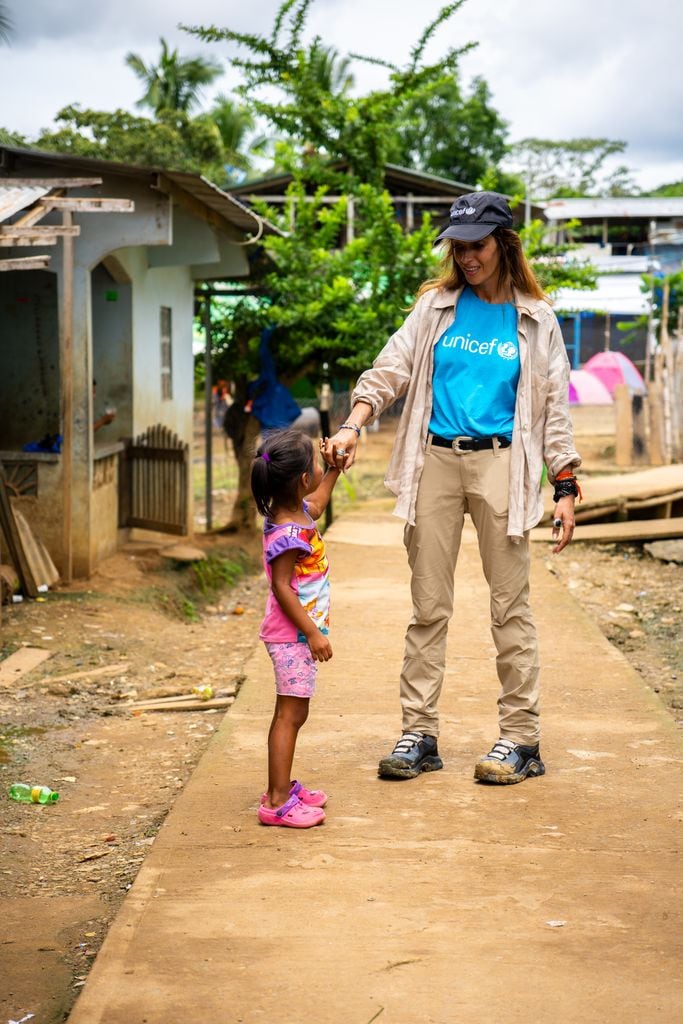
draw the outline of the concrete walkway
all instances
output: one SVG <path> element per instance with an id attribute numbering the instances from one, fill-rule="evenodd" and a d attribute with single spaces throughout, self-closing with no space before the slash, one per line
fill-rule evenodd
<path id="1" fill-rule="evenodd" d="M 70 1024 L 443 1024 L 533 1021 L 537 1024 L 669 1024 L 683 1015 L 679 846 L 682 739 L 661 704 L 542 563 L 549 553 L 534 548 L 533 598 L 542 645 L 545 778 L 510 787 L 485 787 L 472 782 L 472 765 L 497 736 L 494 649 L 489 635 L 487 593 L 472 532 L 466 533 L 457 580 L 457 601 L 441 710 L 443 771 L 408 782 L 378 781 L 375 764 L 400 734 L 397 679 L 410 604 L 400 525 L 387 512 L 364 510 L 335 524 L 327 536 L 333 569 L 333 660 L 321 669 L 319 691 L 300 741 L 295 774 L 330 794 L 326 824 L 311 831 L 259 827 L 255 813 L 265 776 L 265 737 L 273 704 L 271 665 L 260 646 L 249 665 L 247 682 L 175 806 L 112 927 L 70 1019 Z"/>

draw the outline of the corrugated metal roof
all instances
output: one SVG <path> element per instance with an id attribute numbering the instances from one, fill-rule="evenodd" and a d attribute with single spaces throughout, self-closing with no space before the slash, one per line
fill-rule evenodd
<path id="1" fill-rule="evenodd" d="M 48 193 L 48 188 L 37 186 L 4 186 L 0 183 L 0 223 L 7 220 L 15 214 L 28 207 Z"/>
<path id="2" fill-rule="evenodd" d="M 550 220 L 567 220 L 575 217 L 580 220 L 593 219 L 625 219 L 636 218 L 657 220 L 683 217 L 683 197 L 633 197 L 624 198 L 585 198 L 551 199 L 545 205 L 545 215 Z"/>
<path id="3" fill-rule="evenodd" d="M 466 194 L 475 191 L 475 186 L 427 172 L 423 172 L 397 165 L 386 163 L 385 168 L 385 178 L 390 177 L 408 184 L 427 186 L 443 192 L 445 196 L 452 196 L 456 194 Z"/>
<path id="4" fill-rule="evenodd" d="M 27 178 L 24 165 L 29 162 L 70 168 L 88 173 L 113 174 L 136 178 L 144 177 L 149 179 L 153 175 L 158 174 L 164 176 L 225 219 L 229 223 L 248 235 L 281 234 L 280 230 L 250 210 L 232 196 L 200 175 L 187 172 L 170 171 L 159 167 L 137 166 L 124 163 L 18 147 L 0 145 L 0 153 L 4 151 L 18 158 L 14 161 L 16 165 L 10 173 Z M 0 185 L 3 180 L 0 173 Z"/>
<path id="5" fill-rule="evenodd" d="M 648 296 L 641 291 L 642 277 L 638 274 L 612 274 L 597 277 L 597 288 L 593 290 L 559 289 L 553 297 L 553 305 L 556 313 L 586 312 L 607 313 L 625 316 L 644 314 L 648 312 Z"/>
<path id="6" fill-rule="evenodd" d="M 388 163 L 385 166 L 385 179 L 390 178 L 404 185 L 420 187 L 431 192 L 443 193 L 446 198 L 476 190 L 473 186 L 437 175 Z M 280 194 L 292 181 L 292 174 L 275 174 L 241 184 L 230 190 L 236 194 L 246 196 L 265 192 Z M 329 171 L 343 172 L 349 169 L 350 163 L 346 159 L 329 163 Z"/>
<path id="7" fill-rule="evenodd" d="M 165 171 L 160 173 L 196 198 L 247 234 L 280 234 L 281 232 L 273 225 L 261 218 L 235 198 L 202 176 L 181 172 Z"/>

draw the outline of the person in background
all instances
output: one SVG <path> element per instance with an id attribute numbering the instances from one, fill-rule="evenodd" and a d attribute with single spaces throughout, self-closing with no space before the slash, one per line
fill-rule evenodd
<path id="1" fill-rule="evenodd" d="M 277 700 L 268 736 L 268 787 L 258 811 L 259 821 L 265 825 L 306 828 L 322 823 L 327 796 L 322 790 L 310 790 L 290 777 L 298 732 L 308 716 L 310 698 L 315 694 L 317 663 L 327 661 L 333 656 L 329 638 L 329 567 L 324 543 L 315 523 L 327 506 L 340 471 L 333 467 L 323 476 L 322 464 L 309 436 L 296 429 L 274 431 L 264 439 L 253 462 L 251 478 L 252 491 L 259 512 L 264 516 L 263 548 L 264 568 L 271 587 L 260 632 L 274 667 Z"/>
<path id="2" fill-rule="evenodd" d="M 544 463 L 554 490 L 554 551 L 558 553 L 572 540 L 579 457 L 574 447 L 568 407 L 569 364 L 558 322 L 525 257 L 505 197 L 484 190 L 459 197 L 451 206 L 449 223 L 435 241 L 444 245 L 441 274 L 423 284 L 410 314 L 355 386 L 348 419 L 323 446 L 327 464 L 346 470 L 354 463 L 359 431 L 403 395 L 405 399 L 385 483 L 397 495 L 395 514 L 407 521 L 404 537 L 410 567 L 413 614 L 407 629 L 400 686 L 404 731 L 390 754 L 379 761 L 380 777 L 406 779 L 444 767 L 436 746 L 439 733 L 438 702 L 444 677 L 447 630 L 453 612 L 454 578 L 465 513 L 469 512 L 477 533 L 480 556 L 490 591 L 491 632 L 497 651 L 499 737 L 475 765 L 474 779 L 491 783 L 517 783 L 546 772 L 540 753 L 538 644 L 529 599 L 529 531 L 542 517 L 541 479 Z M 458 628 L 471 631 L 472 623 L 466 608 L 461 611 Z"/>

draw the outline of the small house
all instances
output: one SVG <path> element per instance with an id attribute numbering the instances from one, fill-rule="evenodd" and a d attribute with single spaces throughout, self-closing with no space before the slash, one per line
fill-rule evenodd
<path id="1" fill-rule="evenodd" d="M 12 499 L 48 550 L 64 580 L 86 576 L 136 528 L 181 534 L 192 533 L 191 449 L 193 432 L 194 370 L 192 344 L 195 291 L 198 281 L 247 279 L 250 274 L 250 255 L 263 231 L 276 230 L 235 199 L 199 175 L 0 145 L 0 460 Z"/>

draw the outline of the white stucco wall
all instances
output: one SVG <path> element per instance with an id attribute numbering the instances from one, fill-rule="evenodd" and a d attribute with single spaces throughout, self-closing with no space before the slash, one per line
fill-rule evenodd
<path id="1" fill-rule="evenodd" d="M 150 426 L 160 423 L 177 433 L 180 439 L 188 443 L 192 441 L 193 373 L 192 335 L 194 298 L 194 285 L 188 266 L 149 267 L 143 246 L 117 251 L 116 256 L 132 280 L 132 388 L 133 394 L 132 433 L 135 437 Z M 160 312 L 162 305 L 172 309 L 172 400 L 163 399 L 161 388 L 161 349 Z"/>

